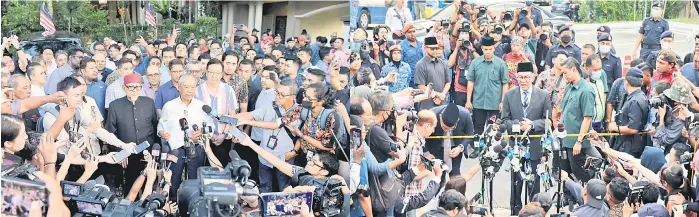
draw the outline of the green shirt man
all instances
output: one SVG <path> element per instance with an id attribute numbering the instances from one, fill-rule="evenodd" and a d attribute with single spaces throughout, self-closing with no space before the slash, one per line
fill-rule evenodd
<path id="1" fill-rule="evenodd" d="M 510 81 L 509 76 L 505 62 L 501 58 L 494 56 L 490 61 L 486 60 L 484 56 L 480 56 L 472 61 L 467 74 L 467 80 L 474 82 L 472 97 L 473 109 L 492 110 L 499 110 L 499 105 L 502 100 L 502 93 L 503 85 L 507 85 Z"/>
<path id="2" fill-rule="evenodd" d="M 561 119 L 568 134 L 576 134 L 589 132 L 590 126 L 587 127 L 588 131 L 586 132 L 580 132 L 584 117 L 593 117 L 595 114 L 595 96 L 594 91 L 590 84 L 584 79 L 580 79 L 579 81 L 573 84 L 569 84 L 566 90 L 561 106 L 563 110 Z M 563 147 L 569 148 L 573 149 L 578 137 L 567 137 L 563 139 Z M 587 148 L 590 147 L 590 142 L 586 140 L 581 143 L 583 148 Z"/>

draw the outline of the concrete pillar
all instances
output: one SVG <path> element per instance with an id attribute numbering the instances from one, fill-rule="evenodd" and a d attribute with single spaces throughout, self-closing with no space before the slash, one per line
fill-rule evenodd
<path id="1" fill-rule="evenodd" d="M 130 13 L 131 24 L 138 24 L 138 20 L 137 7 L 138 2 L 136 1 L 130 3 L 129 11 Z"/>
<path id="2" fill-rule="evenodd" d="M 261 32 L 262 26 L 263 8 L 263 2 L 258 2 L 257 4 L 256 2 L 255 13 L 255 21 L 254 28 L 260 30 Z"/>
<path id="3" fill-rule="evenodd" d="M 251 28 L 252 27 L 255 25 L 255 4 L 253 3 L 248 3 L 248 22 L 246 25 Z"/>
<path id="4" fill-rule="evenodd" d="M 236 25 L 235 16 L 235 15 L 237 12 L 237 4 L 235 3 L 230 3 L 229 9 L 229 13 L 230 15 L 228 18 L 229 27 L 228 25 L 229 33 L 232 29 L 233 25 Z"/>
<path id="5" fill-rule="evenodd" d="M 229 4 L 225 3 L 223 4 L 222 5 L 222 18 L 221 31 L 222 35 L 220 36 L 224 36 L 229 32 L 228 25 L 229 27 L 228 22 L 229 11 L 228 13 Z"/>
<path id="6" fill-rule="evenodd" d="M 297 2 L 295 1 L 289 1 L 288 4 L 287 20 L 285 32 L 285 39 L 291 37 L 295 34 L 296 28 L 296 23 L 298 22 L 297 18 L 295 18 L 297 11 Z"/>

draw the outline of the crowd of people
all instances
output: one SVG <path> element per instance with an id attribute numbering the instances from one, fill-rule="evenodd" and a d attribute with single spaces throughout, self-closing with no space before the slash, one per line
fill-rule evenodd
<path id="1" fill-rule="evenodd" d="M 576 30 L 570 25 L 554 26 L 531 1 L 524 1 L 523 7 L 507 9 L 499 15 L 484 6 L 458 1 L 453 1 L 453 15 L 448 20 L 429 20 L 435 24 L 429 28 L 412 23 L 418 12 L 410 11 L 403 0 L 399 0 L 388 10 L 385 24 L 374 27 L 371 34 L 361 27 L 352 31 L 350 43 L 350 131 L 360 132 L 361 140 L 353 147 L 350 171 L 350 187 L 353 201 L 352 216 L 440 216 L 491 215 L 493 195 L 488 190 L 465 188 L 473 178 L 481 179 L 485 186 L 498 173 L 510 173 L 510 183 L 490 182 L 499 193 L 504 185 L 510 185 L 509 215 L 524 217 L 540 217 L 562 213 L 582 217 L 614 216 L 697 216 L 695 170 L 699 168 L 699 159 L 693 156 L 697 147 L 695 126 L 699 92 L 699 35 L 693 37 L 692 52 L 680 54 L 673 50 L 674 36 L 667 21 L 662 16 L 663 2 L 654 2 L 650 14 L 639 27 L 632 53 L 617 53 L 614 44 L 619 40 L 609 26 L 601 25 L 596 30 L 596 44 L 576 44 Z M 625 71 L 621 55 L 634 56 L 631 66 Z M 469 168 L 462 168 L 464 159 L 474 159 L 479 163 Z M 465 198 L 482 192 L 482 197 Z"/>
<path id="2" fill-rule="evenodd" d="M 140 35 L 133 44 L 104 38 L 83 47 L 40 47 L 34 56 L 24 52 L 16 36 L 4 37 L 2 43 L 2 130 L 3 176 L 14 176 L 44 182 L 48 191 L 48 216 L 73 216 L 79 209 L 61 189 L 64 182 L 82 184 L 81 192 L 104 188 L 113 195 L 101 204 L 103 209 L 118 199 L 147 202 L 159 195 L 164 199 L 156 213 L 173 216 L 190 216 L 183 209 L 191 204 L 177 203 L 190 196 L 177 194 L 189 181 L 198 179 L 202 168 L 212 167 L 222 171 L 232 171 L 229 183 L 240 183 L 235 187 L 246 189 L 240 200 L 234 202 L 245 210 L 244 216 L 260 216 L 261 202 L 258 197 L 245 198 L 259 193 L 312 191 L 316 188 L 336 183 L 342 209 L 331 216 L 349 216 L 349 153 L 347 131 L 349 127 L 349 50 L 344 47 L 344 39 L 334 34 L 330 37 L 317 36 L 313 42 L 308 32 L 285 39 L 283 35 L 236 25 L 222 42 L 212 37 L 196 38 L 193 34 L 185 38 L 176 27 L 167 38 L 148 39 Z M 317 205 L 302 207 L 301 216 L 317 215 L 333 204 Z M 250 165 L 238 168 L 243 161 Z M 319 193 L 332 192 L 323 188 Z"/>

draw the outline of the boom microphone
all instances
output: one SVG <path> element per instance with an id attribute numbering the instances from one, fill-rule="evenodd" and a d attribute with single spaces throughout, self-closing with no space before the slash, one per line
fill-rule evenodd
<path id="1" fill-rule="evenodd" d="M 203 104 L 202 109 L 209 117 L 213 119 L 217 119 L 218 121 L 218 118 L 216 114 L 214 114 L 215 112 L 214 113 L 211 107 L 207 105 L 204 105 Z"/>

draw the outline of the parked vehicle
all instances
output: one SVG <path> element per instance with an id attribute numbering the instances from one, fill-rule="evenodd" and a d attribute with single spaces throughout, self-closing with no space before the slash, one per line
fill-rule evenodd
<path id="1" fill-rule="evenodd" d="M 41 50 L 46 47 L 50 47 L 54 52 L 57 51 L 62 50 L 66 51 L 71 48 L 78 47 L 82 48 L 83 46 L 81 41 L 77 35 L 69 32 L 58 31 L 52 35 L 45 37 L 39 32 L 31 33 L 27 34 L 22 37 L 25 40 L 20 41 L 20 45 L 25 54 L 32 56 L 36 56 L 40 54 Z"/>
<path id="2" fill-rule="evenodd" d="M 568 8 L 565 10 L 563 14 L 570 18 L 573 21 L 577 21 L 578 23 L 581 19 L 579 15 L 580 4 L 570 4 Z"/>
<path id="3" fill-rule="evenodd" d="M 567 0 L 551 0 L 551 13 L 558 14 L 562 14 L 565 10 L 569 1 Z"/>

